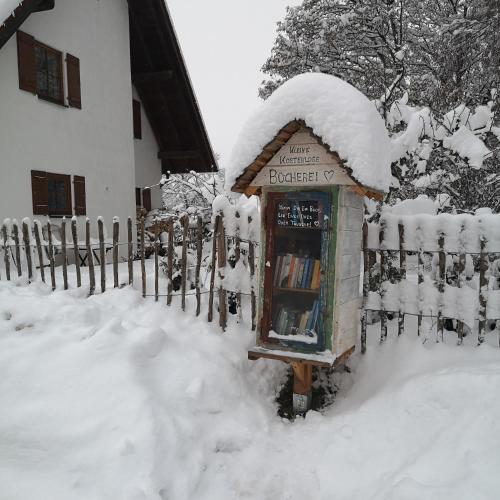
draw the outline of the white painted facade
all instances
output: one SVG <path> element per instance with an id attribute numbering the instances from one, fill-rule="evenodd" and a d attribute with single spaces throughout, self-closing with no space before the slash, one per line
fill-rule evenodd
<path id="1" fill-rule="evenodd" d="M 80 59 L 80 69 L 82 109 L 66 107 L 42 100 L 30 93 L 19 89 L 16 35 L 12 37 L 0 51 L 0 219 L 33 217 L 31 181 L 31 170 L 40 170 L 54 173 L 84 176 L 86 181 L 86 200 L 87 216 L 94 222 L 98 216 L 103 216 L 110 236 L 112 216 L 118 216 L 123 223 L 128 216 L 135 217 L 135 187 L 159 180 L 161 173 L 160 163 L 156 158 L 158 147 L 144 113 L 142 118 L 143 140 L 133 140 L 132 100 L 133 92 L 131 81 L 128 8 L 126 0 L 67 0 L 56 3 L 53 10 L 32 14 L 20 29 L 41 42 L 63 52 L 63 68 L 65 54 L 70 53 Z M 78 226 L 83 227 L 84 217 L 78 217 Z M 35 216 L 43 222 L 45 217 Z M 151 198 L 156 201 L 154 190 Z"/>

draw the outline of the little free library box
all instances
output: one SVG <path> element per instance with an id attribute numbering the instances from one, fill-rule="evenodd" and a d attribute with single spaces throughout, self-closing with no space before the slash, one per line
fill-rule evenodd
<path id="1" fill-rule="evenodd" d="M 261 259 L 259 273 L 256 346 L 248 352 L 249 359 L 268 358 L 282 360 L 292 364 L 294 375 L 294 410 L 299 413 L 309 409 L 312 378 L 312 366 L 329 367 L 343 362 L 355 349 L 359 323 L 363 212 L 365 196 L 380 199 L 383 191 L 362 183 L 354 170 L 348 167 L 325 137 L 319 136 L 301 119 L 294 119 L 283 126 L 235 178 L 232 190 L 249 195 L 259 195 L 261 200 Z"/>

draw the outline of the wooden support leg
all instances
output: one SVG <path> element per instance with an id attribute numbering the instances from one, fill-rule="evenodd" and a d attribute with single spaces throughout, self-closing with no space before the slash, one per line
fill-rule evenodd
<path id="1" fill-rule="evenodd" d="M 295 414 L 301 414 L 305 413 L 310 409 L 312 392 L 312 365 L 303 363 L 291 363 L 293 371 L 293 409 Z"/>

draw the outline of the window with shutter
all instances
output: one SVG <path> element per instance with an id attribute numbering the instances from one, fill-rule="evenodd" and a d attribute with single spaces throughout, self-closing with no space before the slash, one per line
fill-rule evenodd
<path id="1" fill-rule="evenodd" d="M 48 214 L 48 177 L 46 172 L 38 171 L 31 171 L 32 198 L 33 210 L 33 215 L 44 215 Z"/>
<path id="2" fill-rule="evenodd" d="M 35 40 L 34 44 L 35 50 L 36 72 L 36 91 L 39 97 L 59 104 L 64 104 L 63 85 L 62 53 Z"/>
<path id="3" fill-rule="evenodd" d="M 67 76 L 68 82 L 68 100 L 69 106 L 81 109 L 81 96 L 80 73 L 80 63 L 79 59 L 72 55 L 68 53 L 66 56 Z"/>
<path id="4" fill-rule="evenodd" d="M 143 206 L 145 210 L 149 212 L 152 208 L 151 203 L 151 193 L 150 189 L 143 189 L 142 192 Z"/>
<path id="5" fill-rule="evenodd" d="M 140 102 L 134 99 L 132 103 L 133 105 L 133 128 L 134 138 L 137 139 L 142 139 L 142 134 L 141 111 L 141 106 Z"/>
<path id="6" fill-rule="evenodd" d="M 17 35 L 18 59 L 19 87 L 21 89 L 36 94 L 37 92 L 36 70 L 35 47 L 35 42 L 34 37 L 18 30 Z"/>
<path id="7" fill-rule="evenodd" d="M 81 176 L 73 176 L 74 191 L 74 195 L 75 203 L 74 211 L 75 215 L 86 215 L 86 202 L 85 181 L 85 177 Z"/>
<path id="8" fill-rule="evenodd" d="M 70 175 L 47 173 L 48 181 L 48 211 L 49 215 L 56 215 L 61 216 L 68 215 L 72 215 L 71 196 L 71 190 Z"/>

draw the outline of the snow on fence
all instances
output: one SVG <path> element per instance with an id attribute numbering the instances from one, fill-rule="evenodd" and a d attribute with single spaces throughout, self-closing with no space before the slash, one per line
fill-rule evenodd
<path id="1" fill-rule="evenodd" d="M 398 216 L 390 214 L 382 218 L 379 223 L 365 223 L 363 229 L 363 250 L 364 264 L 363 297 L 364 311 L 361 328 L 361 342 L 362 352 L 366 351 L 366 330 L 370 315 L 375 311 L 380 318 L 381 342 L 387 337 L 387 318 L 398 315 L 398 335 L 404 332 L 406 314 L 418 317 L 418 335 L 422 327 L 422 318 L 436 318 L 438 340 L 443 338 L 444 330 L 456 330 L 460 345 L 466 332 L 472 332 L 477 324 L 478 344 L 484 342 L 487 327 L 494 328 L 500 319 L 500 215 L 457 215 L 443 214 L 435 216 L 428 215 Z"/>
<path id="2" fill-rule="evenodd" d="M 105 292 L 107 287 L 137 286 L 141 289 L 143 297 L 153 297 L 156 301 L 166 296 L 166 304 L 171 306 L 173 297 L 179 297 L 181 309 L 186 310 L 186 297 L 195 296 L 197 316 L 201 314 L 202 304 L 206 303 L 208 308 L 207 320 L 213 321 L 215 305 L 219 313 L 219 323 L 222 329 L 226 329 L 228 308 L 242 318 L 242 296 L 249 296 L 252 326 L 255 330 L 256 301 L 254 284 L 256 255 L 258 251 L 258 217 L 221 208 L 211 221 L 204 221 L 202 217 L 185 215 L 178 217 L 156 218 L 148 228 L 143 217 L 134 225 L 132 219 L 128 218 L 124 232 L 117 217 L 113 219 L 112 238 L 107 238 L 102 217 L 97 220 L 98 239 L 91 237 L 91 222 L 87 218 L 83 238 L 79 235 L 76 218 L 69 220 L 63 218 L 59 225 L 49 221 L 45 225 L 25 218 L 20 226 L 16 220 L 6 219 L 1 227 L 0 247 L 3 251 L 3 258 L 0 264 L 0 280 L 14 280 L 25 278 L 28 283 L 38 279 L 51 285 L 52 290 L 87 287 L 89 295 Z M 126 241 L 120 241 L 120 235 L 126 233 Z M 208 301 L 201 300 L 204 295 L 208 295 Z"/>

